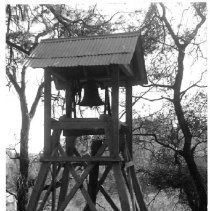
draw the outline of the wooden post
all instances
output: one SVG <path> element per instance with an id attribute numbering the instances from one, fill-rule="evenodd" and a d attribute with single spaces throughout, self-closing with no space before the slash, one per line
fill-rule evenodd
<path id="1" fill-rule="evenodd" d="M 98 184 L 99 168 L 99 164 L 96 164 L 90 172 L 89 175 L 88 190 L 88 192 L 92 201 L 94 204 L 95 206 L 96 202 L 98 189 Z M 97 140 L 97 141 L 92 142 L 91 149 L 91 156 L 95 156 L 97 152 L 101 146 L 102 145 L 102 141 L 101 140 Z M 88 204 L 87 203 L 83 211 L 89 211 L 91 210 Z"/>
<path id="2" fill-rule="evenodd" d="M 44 156 L 49 156 L 51 153 L 51 117 L 51 73 L 49 69 L 45 69 L 44 74 L 45 83 L 44 84 Z"/>
<path id="3" fill-rule="evenodd" d="M 113 126 L 112 143 L 111 148 L 112 148 L 110 152 L 111 156 L 115 157 L 118 156 L 119 152 L 119 121 L 118 117 L 119 109 L 119 71 L 117 67 L 115 70 L 113 66 L 112 71 L 112 120 Z"/>
<path id="4" fill-rule="evenodd" d="M 119 119 L 118 115 L 119 111 L 119 69 L 115 66 L 113 66 L 112 71 L 112 124 L 113 122 L 112 128 L 113 126 L 112 133 L 112 143 L 110 147 L 110 154 L 113 158 L 119 156 Z M 117 184 L 117 186 L 119 197 L 121 204 L 122 211 L 130 211 L 130 207 L 128 197 L 127 195 L 125 182 L 121 171 L 121 164 L 119 163 L 115 163 L 112 168 L 114 173 L 115 180 Z"/>
<path id="5" fill-rule="evenodd" d="M 134 157 L 131 155 L 133 154 L 132 151 L 132 86 L 130 82 L 128 81 L 126 81 L 126 125 L 128 129 L 128 130 L 126 134 L 126 141 L 130 155 L 132 156 L 130 157 Z"/>
<path id="6" fill-rule="evenodd" d="M 58 203 L 58 207 L 60 207 L 60 206 L 65 200 L 68 188 L 69 180 L 69 168 L 68 163 L 65 163 L 65 164 L 62 176 L 60 191 L 59 199 Z M 72 81 L 69 81 L 67 85 L 66 86 L 66 115 L 68 118 L 72 118 L 72 98 L 73 100 L 72 91 Z M 69 136 L 67 136 L 66 139 L 66 154 L 70 156 L 73 155 L 74 149 L 74 143 L 75 137 Z"/>

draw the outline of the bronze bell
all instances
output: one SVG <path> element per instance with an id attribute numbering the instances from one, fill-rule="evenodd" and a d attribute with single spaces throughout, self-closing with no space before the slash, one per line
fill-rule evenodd
<path id="1" fill-rule="evenodd" d="M 98 86 L 96 81 L 94 80 L 88 80 L 84 85 L 84 95 L 83 100 L 78 104 L 81 106 L 89 106 L 87 107 L 99 106 L 104 105 L 104 103 L 101 99 L 98 92 Z"/>

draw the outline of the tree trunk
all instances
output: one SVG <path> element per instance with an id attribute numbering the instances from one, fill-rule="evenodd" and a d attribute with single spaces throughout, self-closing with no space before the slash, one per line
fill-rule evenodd
<path id="1" fill-rule="evenodd" d="M 181 103 L 180 94 L 181 87 L 183 78 L 184 67 L 185 49 L 187 47 L 180 44 L 178 46 L 178 59 L 177 57 L 178 69 L 177 74 L 175 79 L 174 88 L 174 97 L 173 102 L 175 111 L 178 121 L 184 135 L 185 139 L 183 151 L 183 156 L 187 164 L 189 171 L 190 174 L 194 182 L 199 198 L 199 210 L 203 211 L 207 210 L 207 195 L 205 189 L 200 172 L 198 170 L 197 166 L 195 162 L 193 153 L 191 149 L 192 140 L 192 136 L 188 123 L 185 118 Z"/>
<path id="2" fill-rule="evenodd" d="M 26 210 L 26 206 L 28 202 L 28 176 L 29 164 L 28 145 L 29 136 L 30 124 L 30 118 L 28 114 L 26 104 L 24 103 L 20 103 L 25 105 L 21 105 L 22 113 L 22 121 L 20 139 L 20 159 L 19 157 L 20 164 L 19 162 L 20 173 L 19 178 L 17 182 L 17 210 L 20 211 L 24 211 Z"/>
<path id="3" fill-rule="evenodd" d="M 189 155 L 188 154 L 184 155 L 185 160 L 187 164 L 190 174 L 192 177 L 194 181 L 197 192 L 199 196 L 199 210 L 202 211 L 206 211 L 207 209 L 207 195 L 202 179 L 201 175 L 198 169 L 194 159 L 193 155 Z"/>
<path id="4" fill-rule="evenodd" d="M 199 171 L 195 162 L 193 154 L 191 150 L 192 135 L 189 128 L 187 121 L 185 119 L 180 100 L 175 90 L 174 100 L 174 104 L 175 110 L 178 120 L 180 126 L 184 135 L 185 139 L 184 150 L 183 149 L 184 153 L 183 156 L 187 164 L 189 171 L 190 174 L 194 182 L 199 198 L 199 209 L 200 211 L 204 211 L 207 210 L 207 195 L 205 189 L 200 172 Z"/>

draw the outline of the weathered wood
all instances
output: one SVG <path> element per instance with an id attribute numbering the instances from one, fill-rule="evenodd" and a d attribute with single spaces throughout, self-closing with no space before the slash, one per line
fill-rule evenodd
<path id="1" fill-rule="evenodd" d="M 51 151 L 51 141 L 50 143 L 51 135 L 51 75 L 50 70 L 45 70 L 44 73 L 45 82 L 44 83 L 44 154 L 46 155 L 50 155 Z"/>
<path id="2" fill-rule="evenodd" d="M 128 198 L 125 182 L 123 178 L 122 171 L 121 173 L 121 168 L 120 164 L 113 164 L 113 167 L 112 167 L 114 174 L 115 180 L 117 185 L 118 195 L 119 193 L 119 198 L 121 203 L 121 207 L 122 211 L 130 211 L 129 199 Z"/>
<path id="3" fill-rule="evenodd" d="M 129 151 L 132 158 L 133 151 L 132 153 L 132 86 L 130 82 L 128 80 L 126 83 L 126 121 L 127 129 L 126 138 L 126 142 L 128 146 Z"/>
<path id="4" fill-rule="evenodd" d="M 99 181 L 99 186 L 103 184 L 106 178 L 112 167 L 113 166 L 110 165 L 106 166 L 106 168 L 104 172 Z"/>
<path id="5" fill-rule="evenodd" d="M 135 201 L 135 196 L 132 184 L 132 181 L 129 170 L 128 168 L 126 172 L 122 169 L 122 173 L 126 183 L 128 189 L 131 197 L 132 207 L 132 211 L 135 211 L 136 210 Z M 127 171 L 127 175 L 126 173 Z"/>
<path id="6" fill-rule="evenodd" d="M 136 198 L 136 200 L 141 211 L 147 211 L 147 208 L 143 198 L 143 195 L 140 188 L 137 177 L 136 176 L 135 168 L 134 165 L 132 165 L 128 168 L 129 170 L 130 176 L 132 181 L 132 185 Z M 128 158 L 128 160 L 131 160 L 131 156 L 129 152 L 128 150 L 126 155 Z"/>
<path id="7" fill-rule="evenodd" d="M 56 186 L 55 188 L 56 180 L 56 164 L 54 164 L 56 163 L 52 164 L 52 205 L 51 210 L 54 211 L 55 211 L 56 197 Z"/>
<path id="8" fill-rule="evenodd" d="M 80 189 L 83 195 L 86 200 L 87 204 L 88 202 L 89 210 L 92 211 L 97 211 L 95 207 L 95 205 L 91 198 L 89 194 L 86 190 L 82 184 L 80 187 Z M 80 181 L 80 180 L 79 176 L 78 176 L 73 168 L 71 168 L 70 171 L 76 182 L 79 183 Z M 90 170 L 92 171 L 96 166 L 96 165 Z"/>
<path id="9" fill-rule="evenodd" d="M 74 196 L 78 189 L 83 183 L 84 181 L 87 177 L 92 168 L 96 165 L 94 164 L 90 164 L 92 165 L 87 166 L 84 171 L 79 180 L 73 187 L 66 197 L 64 201 L 62 201 L 62 202 L 59 206 L 57 210 L 58 211 L 64 211 L 64 210 L 68 204 L 69 202 Z M 73 167 L 71 164 L 69 168 L 73 168 Z"/>
<path id="10" fill-rule="evenodd" d="M 122 160 L 119 156 L 117 157 L 111 158 L 113 157 L 104 157 L 106 156 L 102 157 L 95 156 L 89 157 L 91 156 L 78 157 L 62 156 L 60 157 L 44 157 L 40 158 L 40 161 L 43 162 L 97 162 L 106 164 L 106 165 L 110 163 L 110 162 L 114 163 L 112 162 L 122 162 Z"/>
<path id="11" fill-rule="evenodd" d="M 143 196 L 139 185 L 138 182 L 135 171 L 134 166 L 131 166 L 130 168 L 130 172 L 132 180 L 134 190 L 136 198 L 137 201 L 141 211 L 147 211 L 147 208 L 143 198 Z"/>
<path id="12" fill-rule="evenodd" d="M 60 205 L 65 199 L 68 190 L 69 178 L 69 163 L 65 163 L 61 181 L 61 185 L 59 197 L 58 204 L 58 208 Z M 66 87 L 66 116 L 70 121 L 72 117 L 72 110 L 73 96 L 74 98 L 72 91 L 72 81 L 69 81 L 67 86 Z M 67 136 L 65 141 L 66 143 L 66 155 L 71 156 L 73 155 L 74 151 L 75 137 L 69 136 Z"/>
<path id="13" fill-rule="evenodd" d="M 94 204 L 95 206 L 96 202 L 97 193 L 98 185 L 99 168 L 99 163 L 97 163 L 94 168 L 90 171 L 88 184 L 87 189 L 88 187 L 88 192 L 92 201 Z M 102 145 L 102 141 L 97 140 L 97 141 L 92 142 L 91 149 L 91 156 L 95 156 L 95 155 L 99 149 Z M 83 211 L 89 211 L 90 209 L 89 205 L 87 203 Z"/>
<path id="14" fill-rule="evenodd" d="M 118 156 L 119 152 L 119 120 L 118 116 L 119 110 L 119 70 L 116 68 L 115 70 L 115 65 L 112 70 L 112 139 L 111 143 L 112 145 L 110 151 L 111 149 L 111 156 Z"/>
<path id="15" fill-rule="evenodd" d="M 119 211 L 118 207 L 117 207 L 113 201 L 105 190 L 101 185 L 99 188 L 101 193 L 102 193 L 105 198 L 110 205 L 114 211 Z"/>
<path id="16" fill-rule="evenodd" d="M 52 186 L 55 184 L 51 183 L 48 188 L 47 191 L 46 191 L 41 203 L 37 211 L 42 211 L 47 200 L 53 188 L 57 188 Z M 60 165 L 56 171 L 55 176 L 56 179 L 60 171 L 61 167 Z"/>
<path id="17" fill-rule="evenodd" d="M 77 119 L 60 119 L 60 120 L 56 122 L 57 121 L 52 121 L 51 126 L 52 129 L 75 130 L 81 130 L 90 129 L 92 130 L 97 129 L 102 129 L 107 127 L 111 127 L 111 124 L 107 123 L 102 120 L 94 118 L 93 119 L 89 118 L 87 121 L 84 117 L 84 119 L 79 119 L 75 118 Z"/>
<path id="18" fill-rule="evenodd" d="M 60 137 L 62 130 L 58 129 L 59 130 L 54 130 L 52 134 L 50 142 L 51 144 L 51 156 L 53 157 L 57 157 L 58 155 L 59 149 L 59 145 Z"/>
<path id="19" fill-rule="evenodd" d="M 106 130 L 102 129 L 68 129 L 63 131 L 63 136 L 77 136 L 92 135 L 102 135 L 106 132 L 103 132 Z"/>
<path id="20" fill-rule="evenodd" d="M 107 87 L 105 87 L 105 102 L 104 109 L 104 113 L 105 115 L 107 111 L 108 115 L 111 115 L 110 98 L 109 97 L 109 88 Z"/>
<path id="21" fill-rule="evenodd" d="M 27 211 L 35 211 L 38 203 L 38 201 L 42 191 L 46 178 L 50 169 L 50 165 L 52 165 L 48 162 L 49 163 L 44 163 L 42 164 L 34 187 L 28 204 Z"/>

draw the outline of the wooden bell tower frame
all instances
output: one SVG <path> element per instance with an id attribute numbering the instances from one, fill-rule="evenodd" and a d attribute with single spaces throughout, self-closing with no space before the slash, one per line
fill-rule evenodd
<path id="1" fill-rule="evenodd" d="M 63 211 L 67 206 L 78 190 L 80 190 L 86 202 L 85 211 L 97 211 L 96 206 L 96 200 L 98 192 L 100 191 L 113 210 L 131 211 L 147 211 L 135 172 L 134 165 L 132 158 L 132 80 L 127 76 L 132 76 L 132 71 L 127 66 L 117 65 L 108 65 L 109 78 L 107 87 L 112 88 L 111 101 L 111 115 L 101 115 L 100 118 L 74 118 L 72 114 L 73 87 L 74 80 L 70 77 L 65 80 L 66 102 L 66 115 L 62 117 L 57 121 L 51 118 L 51 82 L 54 77 L 58 75 L 58 71 L 52 68 L 45 68 L 44 75 L 45 79 L 44 104 L 44 152 L 40 162 L 42 162 L 38 176 L 28 204 L 27 211 L 43 211 L 47 201 L 50 200 L 51 211 Z M 75 149 L 75 137 L 86 134 L 103 134 L 105 138 L 103 141 L 93 142 L 91 156 L 83 156 Z M 112 169 L 119 197 L 121 208 L 117 207 L 112 199 L 103 187 L 103 183 Z M 128 72 L 123 77 L 126 94 L 126 121 L 123 125 L 119 121 L 119 89 L 121 81 L 120 77 L 125 73 L 125 69 Z M 64 150 L 60 143 L 60 136 L 62 132 L 65 136 L 66 147 Z M 72 176 L 75 182 L 72 188 L 68 188 L 69 182 L 69 175 Z M 104 165 L 104 170 L 99 178 L 99 167 Z M 88 179 L 87 188 L 83 182 Z M 59 192 L 59 197 L 55 196 Z M 60 74 L 60 78 L 64 77 Z"/>

